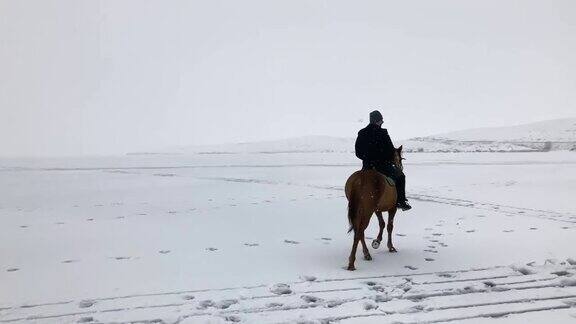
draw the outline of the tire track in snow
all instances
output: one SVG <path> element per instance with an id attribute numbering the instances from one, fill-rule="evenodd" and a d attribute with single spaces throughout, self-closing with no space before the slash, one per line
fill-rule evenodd
<path id="1" fill-rule="evenodd" d="M 481 318 L 494 318 L 517 314 L 521 314 L 533 312 L 567 309 L 573 307 L 569 305 L 557 305 L 559 306 L 539 307 L 531 308 L 520 310 L 515 310 L 496 312 L 490 312 L 482 314 L 471 316 L 464 316 L 447 318 L 443 318 L 435 320 L 425 321 L 394 321 L 395 324 L 415 324 L 434 323 L 438 323 L 458 321 Z M 328 323 L 334 321 L 339 321 L 347 319 L 360 318 L 372 317 L 379 316 L 388 316 L 391 314 L 377 314 L 362 314 L 346 316 L 331 318 L 326 318 L 319 320 L 324 323 Z"/>
<path id="2" fill-rule="evenodd" d="M 431 286 L 439 284 L 471 282 L 484 287 L 469 290 L 458 288 L 446 288 L 438 290 L 434 290 L 419 294 L 409 294 L 410 289 L 404 293 L 384 301 L 396 300 L 405 300 L 418 303 L 429 298 L 439 298 L 453 296 L 487 294 L 500 294 L 511 291 L 515 292 L 522 291 L 537 291 L 548 288 L 556 288 L 558 294 L 567 288 L 576 293 L 572 286 L 576 286 L 576 282 L 565 284 L 562 280 L 563 276 L 538 278 L 527 280 L 496 283 L 485 285 L 486 280 L 492 280 L 528 276 L 539 276 L 543 274 L 549 275 L 550 272 L 523 274 L 519 273 L 502 276 L 497 273 L 492 276 L 481 275 L 474 278 L 431 281 L 417 283 L 413 280 L 420 276 L 434 274 L 438 275 L 450 273 L 450 271 L 383 276 L 376 278 L 393 278 L 398 277 L 409 278 L 408 282 L 419 287 Z M 310 303 L 289 306 L 275 307 L 246 307 L 228 310 L 222 309 L 209 312 L 197 312 L 183 315 L 180 320 L 192 317 L 211 316 L 220 316 L 234 314 L 261 314 L 273 312 L 287 312 L 322 307 L 334 308 L 346 304 L 363 300 L 371 300 L 375 296 L 363 296 L 356 298 L 345 298 L 340 300 L 332 306 L 328 305 L 335 300 L 326 300 L 319 298 L 315 301 Z M 0 323 L 5 323 L 35 320 L 47 320 L 74 316 L 104 314 L 135 311 L 146 309 L 175 308 L 194 304 L 194 302 L 165 303 L 151 304 L 143 300 L 144 305 L 89 310 L 80 312 L 70 312 L 46 315 L 37 314 L 8 319 L 1 319 Z M 344 288 L 342 289 L 307 290 L 287 295 L 272 295 L 268 297 L 282 299 L 297 299 L 311 293 L 338 293 L 362 290 L 364 288 Z M 541 300 L 550 300 L 572 298 L 576 297 L 576 294 L 549 296 Z M 479 302 L 472 305 L 453 305 L 435 309 L 436 310 L 480 306 Z M 451 271 L 455 273 L 472 274 L 479 271 L 486 271 L 486 269 L 481 270 L 465 269 Z M 250 303 L 265 296 L 253 296 L 242 300 L 243 303 Z M 547 281 L 557 279 L 556 283 L 532 285 L 525 284 L 540 281 Z M 529 298 L 525 300 L 512 300 L 507 303 L 514 303 L 534 301 L 538 298 Z M 574 270 L 574 266 L 565 266 L 563 271 L 568 275 L 573 274 L 565 269 Z M 323 282 L 313 282 L 299 281 L 295 283 L 317 285 Z M 506 267 L 492 267 L 487 270 L 492 271 L 499 269 L 514 269 Z M 355 279 L 361 283 L 367 277 L 360 277 Z M 106 297 L 99 300 L 112 300 L 113 297 Z M 340 319 L 352 318 L 356 315 L 349 315 Z M 516 287 L 505 287 L 505 286 L 524 284 Z M 416 313 L 411 309 L 410 314 Z M 396 284 L 397 288 L 403 284 Z M 256 287 L 265 287 L 265 285 L 260 285 Z M 391 283 L 382 282 L 383 285 Z M 231 291 L 235 288 L 227 288 Z M 223 291 L 221 289 L 211 291 Z M 144 296 L 152 296 L 151 293 Z"/>
<path id="3" fill-rule="evenodd" d="M 289 284 L 302 284 L 306 283 L 313 284 L 338 281 L 349 281 L 373 279 L 415 277 L 429 275 L 456 274 L 501 269 L 508 269 L 508 266 L 495 266 L 491 267 L 485 267 L 453 270 L 400 274 L 396 274 L 377 276 L 363 276 L 339 278 L 318 279 L 314 281 L 301 280 L 297 281 L 287 282 Z M 209 292 L 229 291 L 234 290 L 264 288 L 268 286 L 267 284 L 258 284 L 260 285 L 242 286 L 217 288 L 213 288 L 190 290 L 181 290 L 165 292 L 149 293 L 135 294 L 116 296 L 106 297 L 90 298 L 91 301 L 106 301 L 145 297 L 176 295 Z M 9 310 L 21 308 L 31 308 L 56 305 L 61 305 L 70 304 L 78 301 L 69 300 L 63 301 L 34 304 L 27 304 L 16 306 L 3 307 L 0 310 Z M 520 276 L 522 275 L 514 274 L 510 276 Z"/>

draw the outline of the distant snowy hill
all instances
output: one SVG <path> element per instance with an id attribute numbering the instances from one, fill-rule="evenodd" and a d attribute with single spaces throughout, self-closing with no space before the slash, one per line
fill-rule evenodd
<path id="1" fill-rule="evenodd" d="M 576 150 L 576 118 L 571 119 L 558 119 L 516 126 L 472 129 L 452 132 L 429 136 L 393 141 L 397 146 L 404 145 L 405 150 L 411 152 L 509 152 L 561 150 Z M 335 153 L 354 152 L 354 146 L 355 138 L 343 138 L 327 136 L 305 136 L 301 137 L 279 140 L 228 144 L 181 147 L 154 152 L 138 153 L 131 154 L 266 154 L 291 153 Z"/>
<path id="2" fill-rule="evenodd" d="M 440 134 L 431 136 L 414 138 L 404 141 L 406 146 L 414 151 L 538 151 L 569 149 L 575 150 L 576 146 L 576 118 L 551 120 L 515 126 L 471 129 Z"/>
<path id="3" fill-rule="evenodd" d="M 466 140 L 509 141 L 515 141 L 519 142 L 528 141 L 576 141 L 576 118 L 568 119 L 557 119 L 515 126 L 472 129 L 452 132 L 436 135 L 431 137 L 455 140 Z"/>

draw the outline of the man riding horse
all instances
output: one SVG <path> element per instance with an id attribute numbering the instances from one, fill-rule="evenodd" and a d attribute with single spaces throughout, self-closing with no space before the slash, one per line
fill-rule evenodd
<path id="1" fill-rule="evenodd" d="M 395 148 L 386 129 L 381 127 L 383 120 L 382 114 L 376 110 L 370 113 L 370 124 L 358 132 L 358 136 L 355 145 L 355 152 L 357 157 L 363 161 L 363 170 L 369 169 L 373 169 L 391 178 L 395 181 L 397 193 L 397 207 L 405 211 L 411 209 L 411 206 L 408 204 L 405 193 L 405 176 L 402 170 L 395 166 L 394 161 Z"/>

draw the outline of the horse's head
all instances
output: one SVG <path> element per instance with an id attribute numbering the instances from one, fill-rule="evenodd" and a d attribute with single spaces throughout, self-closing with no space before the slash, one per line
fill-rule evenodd
<path id="1" fill-rule="evenodd" d="M 404 158 L 402 156 L 402 144 L 401 146 L 395 149 L 394 159 L 394 163 L 396 167 L 400 169 L 402 172 L 403 168 L 402 160 L 404 160 Z"/>

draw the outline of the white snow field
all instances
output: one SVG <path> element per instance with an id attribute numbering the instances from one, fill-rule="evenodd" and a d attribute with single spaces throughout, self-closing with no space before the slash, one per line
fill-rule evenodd
<path id="1" fill-rule="evenodd" d="M 365 261 L 358 250 L 355 272 L 345 271 L 353 237 L 347 232 L 346 203 L 342 188 L 347 177 L 361 165 L 351 153 L 133 155 L 124 157 L 39 160 L 0 160 L 0 323 L 444 323 L 576 323 L 576 152 L 558 151 L 543 153 L 409 153 L 405 162 L 409 196 L 414 209 L 397 213 L 393 238 L 398 253 L 389 253 L 384 244 L 377 250 L 371 249 L 373 261 Z M 374 217 L 366 235 L 373 238 L 377 232 L 377 222 Z"/>

